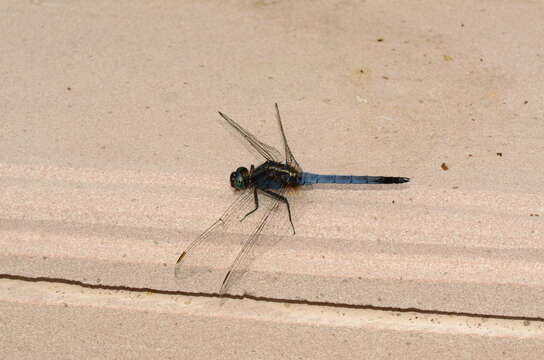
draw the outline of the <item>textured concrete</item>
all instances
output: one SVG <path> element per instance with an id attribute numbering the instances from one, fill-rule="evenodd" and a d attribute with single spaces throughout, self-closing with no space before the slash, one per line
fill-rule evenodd
<path id="1" fill-rule="evenodd" d="M 316 358 L 314 342 L 334 350 L 318 354 L 325 358 L 363 354 L 373 358 L 406 356 L 423 357 L 441 349 L 457 349 L 458 357 L 475 358 L 479 343 L 487 351 L 477 358 L 526 358 L 542 344 L 541 321 L 544 317 L 544 191 L 542 185 L 544 151 L 544 5 L 537 2 L 354 2 L 287 2 L 273 1 L 156 3 L 41 1 L 5 1 L 0 1 L 0 170 L 0 276 L 7 282 L 2 291 L 2 324 L 15 323 L 11 337 L 2 339 L 19 358 L 39 356 L 52 330 L 72 334 L 81 323 L 96 343 L 79 346 L 81 358 L 105 345 L 100 356 L 115 357 L 133 346 L 150 355 L 160 340 L 171 347 L 162 355 L 197 352 L 202 356 L 237 357 L 220 346 L 249 338 L 239 355 L 251 359 L 250 348 L 278 357 Z M 413 180 L 407 185 L 346 187 L 320 186 L 291 194 L 297 236 L 272 226 L 252 255 L 247 272 L 228 292 L 276 302 L 295 301 L 319 307 L 310 317 L 297 312 L 290 321 L 274 323 L 266 307 L 241 299 L 226 300 L 237 314 L 230 317 L 215 309 L 215 295 L 243 237 L 232 235 L 211 243 L 200 255 L 198 276 L 182 282 L 174 278 L 174 264 L 181 251 L 236 198 L 226 181 L 233 168 L 262 161 L 222 121 L 215 111 L 221 110 L 267 142 L 282 149 L 273 113 L 273 103 L 278 101 L 291 147 L 304 170 L 325 173 L 406 176 Z M 389 320 L 387 330 L 355 321 L 343 336 L 334 340 L 334 325 L 323 325 L 320 313 L 328 304 L 356 311 L 376 312 L 408 309 L 431 316 L 449 314 L 457 325 L 445 328 L 425 321 L 417 349 L 409 349 L 410 325 Z M 187 347 L 176 341 L 176 320 L 197 339 L 220 336 L 219 327 L 235 328 L 233 337 Z M 509 331 L 490 334 L 463 326 L 466 314 L 502 322 Z M 160 312 L 164 302 L 180 302 L 183 293 L 196 299 L 206 320 L 183 309 Z M 84 303 L 78 303 L 78 284 L 127 289 L 121 297 L 97 288 Z M 50 303 L 48 287 L 71 281 L 65 292 L 73 307 Z M 140 309 L 136 289 L 170 292 Z M 118 316 L 136 332 L 112 326 L 110 300 L 123 302 Z M 274 327 L 279 341 L 288 341 L 293 352 L 286 354 L 263 340 Z M 255 322 L 241 316 L 250 307 L 259 321 Z M 50 357 L 58 355 L 62 343 L 52 343 Z M 143 328 L 151 342 L 141 342 Z M 243 224 L 250 228 L 258 216 Z M 47 282 L 27 283 L 39 277 Z"/>
<path id="2" fill-rule="evenodd" d="M 12 349 L 10 358 L 30 358 L 29 353 L 41 358 L 155 358 L 178 359 L 182 358 L 247 359 L 273 358 L 290 359 L 341 359 L 364 358 L 387 359 L 471 359 L 476 353 L 478 359 L 538 359 L 544 350 L 544 331 L 542 323 L 519 320 L 484 319 L 471 317 L 368 310 L 259 301 L 209 298 L 87 289 L 70 285 L 0 280 L 0 313 L 12 321 L 0 321 L 0 345 L 2 349 Z"/>

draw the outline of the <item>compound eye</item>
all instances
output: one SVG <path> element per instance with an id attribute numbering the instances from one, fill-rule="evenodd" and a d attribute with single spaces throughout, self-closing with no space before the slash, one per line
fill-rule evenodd
<path id="1" fill-rule="evenodd" d="M 249 175 L 249 172 L 247 168 L 243 167 L 239 167 L 236 171 L 236 173 L 240 174 L 245 177 Z"/>
<path id="2" fill-rule="evenodd" d="M 240 189 L 244 188 L 244 179 L 242 174 L 239 174 L 237 177 L 236 182 L 237 188 Z"/>
<path id="3" fill-rule="evenodd" d="M 237 188 L 237 186 L 236 185 L 238 180 L 237 179 L 238 177 L 237 172 L 232 172 L 230 176 L 230 183 L 233 188 Z"/>
<path id="4" fill-rule="evenodd" d="M 235 172 L 231 173 L 230 180 L 231 186 L 236 189 L 238 190 L 242 190 L 246 188 L 246 177 L 250 175 L 246 167 L 239 167 Z"/>

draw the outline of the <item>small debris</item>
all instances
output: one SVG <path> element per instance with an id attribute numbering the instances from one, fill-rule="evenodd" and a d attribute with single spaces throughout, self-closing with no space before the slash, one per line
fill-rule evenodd
<path id="1" fill-rule="evenodd" d="M 379 42 L 383 42 L 385 40 L 383 38 L 379 38 L 375 41 Z"/>
<path id="2" fill-rule="evenodd" d="M 389 77 L 387 76 L 382 76 L 383 79 L 388 80 L 389 80 Z"/>
<path id="3" fill-rule="evenodd" d="M 501 152 L 497 152 L 496 155 L 500 157 L 504 156 L 503 155 L 503 153 Z"/>
<path id="4" fill-rule="evenodd" d="M 362 96 L 357 95 L 356 98 L 357 102 L 362 103 L 366 103 L 364 104 L 368 103 L 368 100 L 364 98 L 360 97 Z"/>
<path id="5" fill-rule="evenodd" d="M 67 87 L 67 90 L 70 91 L 73 89 L 71 87 Z"/>
<path id="6" fill-rule="evenodd" d="M 528 104 L 528 101 L 526 100 L 525 99 L 524 104 Z"/>
<path id="7" fill-rule="evenodd" d="M 443 162 L 441 165 L 441 169 L 445 171 L 447 171 L 449 168 L 447 164 Z"/>
<path id="8" fill-rule="evenodd" d="M 444 62 L 445 61 L 452 61 L 453 59 L 454 58 L 448 55 L 443 55 Z"/>

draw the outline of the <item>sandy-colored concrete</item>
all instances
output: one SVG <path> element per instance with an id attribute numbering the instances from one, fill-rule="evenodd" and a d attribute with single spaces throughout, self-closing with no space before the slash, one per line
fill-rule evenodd
<path id="1" fill-rule="evenodd" d="M 542 288 L 542 251 L 538 249 L 542 223 L 538 218 L 520 215 L 529 210 L 533 199 L 505 194 L 494 202 L 506 202 L 511 209 L 489 210 L 492 194 L 446 190 L 436 191 L 417 184 L 405 189 L 364 191 L 349 191 L 318 189 L 294 195 L 298 236 L 265 237 L 247 275 L 232 289 L 232 293 L 248 293 L 255 296 L 336 303 L 511 316 L 541 317 L 544 307 Z M 195 283 L 178 283 L 173 275 L 175 261 L 179 253 L 210 220 L 219 215 L 234 195 L 222 184 L 185 184 L 176 182 L 184 174 L 161 174 L 157 172 L 112 171 L 103 174 L 95 170 L 20 166 L 1 167 L 3 185 L 9 190 L 0 195 L 3 210 L 0 273 L 30 277 L 45 277 L 80 281 L 85 283 L 165 290 L 177 290 L 212 293 L 217 291 L 238 244 L 231 242 L 213 244 L 208 255 L 202 257 L 203 272 L 207 277 Z M 506 245 L 517 240 L 519 248 L 510 250 Z M 439 196 L 442 204 L 434 203 Z"/>
<path id="2" fill-rule="evenodd" d="M 319 186 L 292 196 L 296 236 L 273 229 L 256 250 L 248 272 L 229 292 L 262 298 L 387 308 L 538 319 L 544 319 L 544 191 L 542 185 L 544 161 L 544 5 L 538 2 L 497 1 L 403 2 L 308 1 L 178 2 L 141 3 L 101 1 L 84 3 L 59 0 L 0 2 L 0 165 L 0 275 L 77 281 L 85 284 L 209 294 L 216 293 L 241 237 L 210 244 L 198 277 L 182 283 L 174 278 L 174 264 L 181 250 L 220 215 L 235 197 L 226 180 L 233 168 L 260 162 L 218 117 L 216 110 L 225 112 L 268 143 L 281 147 L 272 105 L 278 101 L 292 150 L 305 170 L 326 173 L 407 176 L 413 180 L 405 186 L 347 188 Z M 24 320 L 43 315 L 42 329 L 56 316 L 76 317 L 40 298 L 36 308 L 20 303 L 14 294 L 4 297 L 5 312 Z M 82 307 L 76 316 L 106 319 L 109 312 L 95 292 L 95 306 Z M 450 328 L 442 341 L 465 344 L 459 328 Z M 402 344 L 405 330 L 387 335 Z M 124 309 L 126 320 L 137 313 Z M 161 333 L 151 318 L 154 336 Z M 100 331 L 90 322 L 88 331 Z M 17 336 L 8 346 L 17 347 Z"/>
<path id="3" fill-rule="evenodd" d="M 475 353 L 478 359 L 539 359 L 544 349 L 544 332 L 542 323 L 519 320 L 490 319 L 473 317 L 394 312 L 256 301 L 209 298 L 88 289 L 69 285 L 0 280 L 0 312 L 14 320 L 9 324 L 4 321 L 0 322 L 0 348 L 15 349 L 10 358 L 68 358 L 85 357 L 193 359 L 198 358 L 231 359 L 249 358 L 314 359 L 347 359 L 358 358 L 393 359 L 471 359 Z M 66 341 L 71 338 L 69 349 Z"/>

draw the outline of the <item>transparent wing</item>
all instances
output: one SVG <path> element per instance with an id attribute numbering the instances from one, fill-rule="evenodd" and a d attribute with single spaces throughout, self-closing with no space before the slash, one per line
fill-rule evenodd
<path id="1" fill-rule="evenodd" d="M 259 252 L 271 248 L 279 238 L 275 236 L 262 238 L 262 231 L 277 226 L 275 234 L 288 233 L 289 228 L 286 224 L 288 217 L 283 204 L 259 191 L 259 210 L 240 221 L 247 213 L 255 208 L 253 189 L 251 188 L 242 193 L 227 209 L 223 215 L 182 251 L 175 266 L 175 276 L 179 286 L 189 291 L 206 292 L 219 292 L 224 295 L 247 271 L 252 261 Z M 282 194 L 284 190 L 277 192 Z"/>
<path id="2" fill-rule="evenodd" d="M 194 268 L 199 266 L 199 260 L 206 260 L 204 259 L 199 259 L 199 256 L 206 255 L 210 249 L 217 245 L 219 241 L 217 237 L 226 232 L 232 227 L 238 223 L 240 218 L 244 216 L 249 211 L 251 203 L 253 205 L 253 189 L 247 189 L 235 199 L 225 211 L 222 216 L 209 227 L 199 236 L 189 244 L 185 250 L 181 252 L 175 266 L 175 276 L 179 279 L 184 279 L 194 275 Z"/>
<path id="3" fill-rule="evenodd" d="M 260 141 L 253 135 L 248 131 L 241 126 L 232 119 L 223 113 L 219 112 L 220 116 L 225 120 L 245 138 L 256 150 L 262 156 L 266 159 L 271 161 L 280 162 L 281 156 L 280 152 L 275 148 Z"/>
<path id="4" fill-rule="evenodd" d="M 273 224 L 284 229 L 287 227 L 279 225 L 287 223 L 283 220 L 287 219 L 287 211 L 281 211 L 284 204 L 264 194 L 260 196 L 260 202 L 264 202 L 264 198 L 267 198 L 265 209 L 261 214 L 254 230 L 243 244 L 241 249 L 229 268 L 221 286 L 220 294 L 225 294 L 247 271 L 250 264 L 255 256 L 255 250 L 257 246 L 261 241 L 261 237 L 265 228 L 269 227 Z M 283 196 L 285 193 L 285 188 L 276 192 Z M 282 231 L 278 230 L 278 233 Z"/>
<path id="5" fill-rule="evenodd" d="M 283 127 L 279 110 L 277 102 L 275 105 L 276 114 L 276 118 L 278 122 L 280 129 L 285 149 L 286 163 L 297 170 L 297 171 L 302 172 L 302 169 L 296 160 L 291 151 L 288 144 Z"/>

